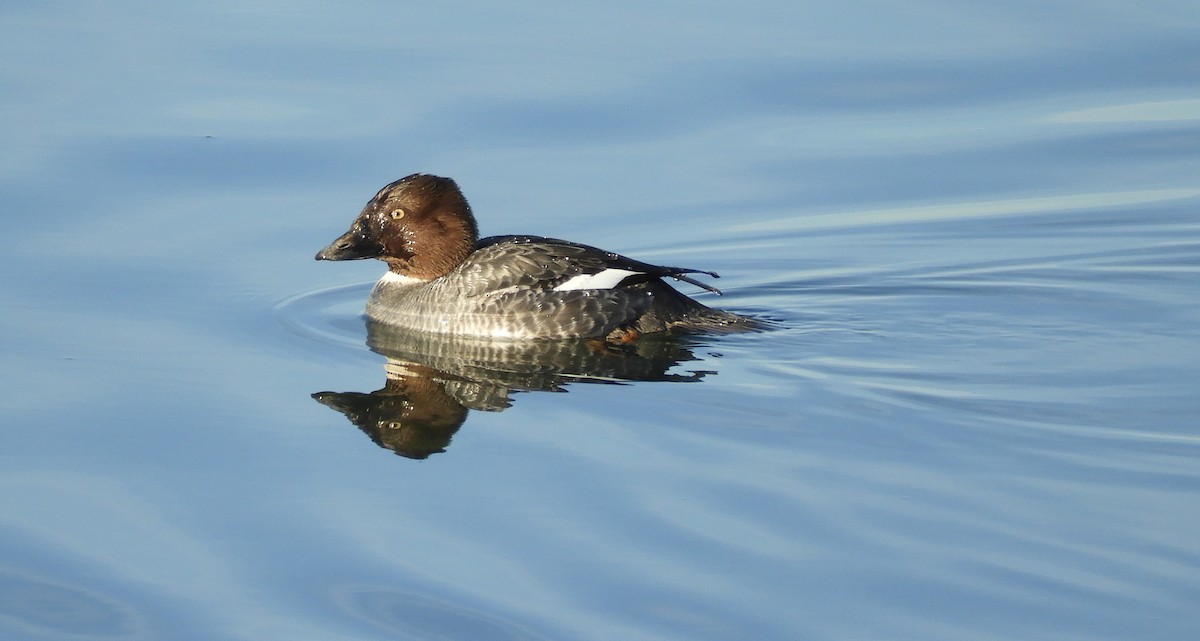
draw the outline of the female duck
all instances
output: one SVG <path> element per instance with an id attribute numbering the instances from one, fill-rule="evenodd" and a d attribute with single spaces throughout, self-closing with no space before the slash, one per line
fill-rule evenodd
<path id="1" fill-rule="evenodd" d="M 757 327 L 755 319 L 707 307 L 674 290 L 661 279 L 668 276 L 719 294 L 719 290 L 688 277 L 688 273 L 717 274 L 700 270 L 652 265 L 582 244 L 535 236 L 496 236 L 478 240 L 477 225 L 467 202 L 453 179 L 415 173 L 386 186 L 367 204 L 348 231 L 315 256 L 317 260 L 345 260 L 375 258 L 388 262 L 389 270 L 378 282 L 368 298 L 366 314 L 375 321 L 420 331 L 468 336 L 537 339 L 596 337 L 631 339 L 639 334 L 670 330 L 697 331 L 724 331 Z"/>

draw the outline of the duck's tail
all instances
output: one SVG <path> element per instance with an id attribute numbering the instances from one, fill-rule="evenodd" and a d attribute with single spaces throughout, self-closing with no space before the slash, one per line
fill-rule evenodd
<path id="1" fill-rule="evenodd" d="M 642 334 L 670 330 L 687 332 L 728 333 L 751 331 L 761 331 L 770 328 L 769 323 L 753 317 L 708 307 L 679 292 L 661 280 L 644 283 L 648 290 L 653 293 L 655 301 L 647 312 L 638 319 L 635 329 Z M 690 282 L 692 279 L 680 279 Z"/>

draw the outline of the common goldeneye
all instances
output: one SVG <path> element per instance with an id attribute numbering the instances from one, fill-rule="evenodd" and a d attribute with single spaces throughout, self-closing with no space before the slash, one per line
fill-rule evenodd
<path id="1" fill-rule="evenodd" d="M 385 186 L 369 201 L 348 231 L 316 255 L 316 260 L 345 260 L 377 258 L 388 263 L 389 270 L 376 284 L 367 301 L 366 316 L 378 322 L 424 332 L 497 338 L 544 339 L 601 337 L 613 340 L 628 340 L 642 334 L 676 329 L 686 331 L 716 331 L 755 328 L 759 323 L 754 319 L 704 306 L 672 288 L 661 279 L 668 276 L 720 295 L 717 289 L 694 279 L 687 274 L 718 275 L 709 271 L 652 265 L 583 244 L 536 236 L 514 235 L 478 239 L 477 223 L 464 196 L 453 179 L 415 173 Z"/>

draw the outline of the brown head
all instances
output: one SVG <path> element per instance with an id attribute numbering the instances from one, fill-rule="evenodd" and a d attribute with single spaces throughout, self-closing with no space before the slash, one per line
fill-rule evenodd
<path id="1" fill-rule="evenodd" d="M 316 260 L 347 260 L 377 258 L 388 263 L 390 271 L 404 276 L 426 280 L 440 277 L 465 260 L 473 249 L 478 237 L 477 225 L 467 202 L 455 182 L 448 178 L 422 174 L 413 174 L 385 186 L 366 205 L 348 231 L 316 255 Z"/>

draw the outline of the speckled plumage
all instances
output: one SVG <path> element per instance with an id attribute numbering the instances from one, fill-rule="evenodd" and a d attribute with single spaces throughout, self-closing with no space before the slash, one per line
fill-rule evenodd
<path id="1" fill-rule="evenodd" d="M 464 197 L 451 179 L 417 174 L 389 184 L 370 201 L 349 231 L 317 255 L 317 259 L 340 260 L 375 257 L 388 262 L 391 275 L 378 281 L 368 300 L 366 314 L 375 321 L 424 332 L 512 339 L 549 339 L 608 336 L 614 333 L 648 333 L 669 330 L 723 330 L 754 327 L 755 320 L 704 306 L 673 289 L 661 279 L 669 276 L 717 292 L 687 275 L 696 273 L 717 274 L 690 269 L 656 266 L 582 244 L 535 236 L 498 236 L 476 241 L 476 224 Z"/>

